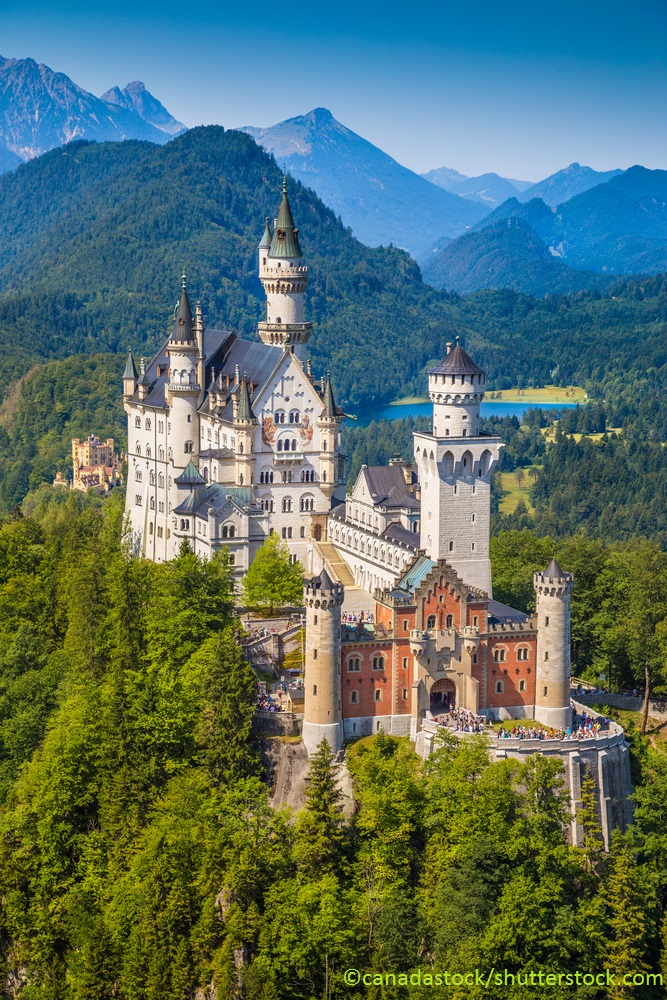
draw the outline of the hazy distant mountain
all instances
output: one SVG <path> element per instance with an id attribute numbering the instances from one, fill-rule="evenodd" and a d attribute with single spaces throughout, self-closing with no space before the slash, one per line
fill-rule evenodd
<path id="1" fill-rule="evenodd" d="M 623 172 L 619 169 L 602 172 L 596 171 L 589 167 L 574 162 L 564 169 L 529 187 L 519 194 L 519 201 L 528 201 L 534 198 L 541 198 L 547 205 L 554 206 L 560 205 L 574 197 L 598 185 L 606 182 Z"/>
<path id="2" fill-rule="evenodd" d="M 450 243 L 427 264 L 421 267 L 424 280 L 436 287 L 464 294 L 486 289 L 511 289 L 539 297 L 549 294 L 569 294 L 584 289 L 604 289 L 618 279 L 592 272 L 576 270 L 554 257 L 524 219 L 512 218 L 462 236 Z"/>
<path id="3" fill-rule="evenodd" d="M 116 141 L 131 138 L 163 143 L 171 137 L 163 124 L 156 125 L 136 111 L 136 106 L 142 107 L 145 114 L 159 116 L 161 108 L 171 122 L 176 122 L 145 89 L 142 84 L 134 84 L 119 94 L 136 94 L 136 105 L 129 95 L 123 104 L 109 103 L 83 90 L 68 77 L 30 59 L 7 59 L 0 56 L 0 169 L 12 169 L 18 162 L 29 160 L 53 148 L 77 139 Z"/>
<path id="4" fill-rule="evenodd" d="M 318 108 L 305 115 L 296 117 L 264 129 L 249 127 L 242 128 L 268 151 L 273 153 L 278 164 L 285 167 L 291 175 L 313 189 L 325 203 L 338 214 L 359 240 L 371 246 L 392 244 L 406 249 L 418 259 L 427 254 L 437 239 L 459 235 L 486 214 L 483 207 L 439 188 L 400 164 L 387 154 L 337 121 L 327 109 Z"/>
<path id="5" fill-rule="evenodd" d="M 514 183 L 492 172 L 475 177 L 468 177 L 450 168 L 440 167 L 421 175 L 425 179 L 450 192 L 464 198 L 484 205 L 489 209 L 495 208 L 511 197 L 516 197 L 521 189 Z M 526 186 L 531 187 L 530 183 L 526 181 Z"/>
<path id="6" fill-rule="evenodd" d="M 537 198 L 523 205 L 517 198 L 510 199 L 479 223 L 469 235 L 456 239 L 432 255 L 422 269 L 426 279 L 439 287 L 470 291 L 490 287 L 511 287 L 541 295 L 547 292 L 599 287 L 593 273 L 609 275 L 656 274 L 667 270 L 667 172 L 635 166 L 606 182 L 595 186 L 553 209 Z M 546 266 L 556 263 L 580 273 L 582 281 L 560 269 Z"/>
<path id="7" fill-rule="evenodd" d="M 101 101 L 136 112 L 145 121 L 171 136 L 181 134 L 187 127 L 174 118 L 161 103 L 158 99 L 149 92 L 141 81 L 132 81 L 122 90 L 117 86 L 112 88 L 102 95 Z"/>

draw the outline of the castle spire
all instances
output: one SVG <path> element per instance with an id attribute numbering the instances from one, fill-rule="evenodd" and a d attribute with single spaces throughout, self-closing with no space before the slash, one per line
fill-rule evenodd
<path id="1" fill-rule="evenodd" d="M 265 220 L 265 226 L 263 235 L 259 246 L 259 250 L 270 250 L 272 239 L 272 234 L 268 215 Z"/>
<path id="2" fill-rule="evenodd" d="M 185 270 L 182 275 L 182 288 L 180 300 L 175 311 L 173 331 L 171 341 L 178 343 L 193 343 L 193 317 L 187 291 L 187 283 Z"/>
<path id="3" fill-rule="evenodd" d="M 302 258 L 298 237 L 298 230 L 295 226 L 287 191 L 286 176 L 283 180 L 282 197 L 269 252 L 269 257 L 284 258 Z"/>
<path id="4" fill-rule="evenodd" d="M 236 419 L 246 421 L 254 420 L 255 418 L 252 408 L 247 379 L 247 373 L 244 372 L 239 391 L 239 398 L 238 409 Z"/>
<path id="5" fill-rule="evenodd" d="M 335 419 L 337 415 L 337 410 L 332 389 L 330 373 L 327 372 L 323 398 L 324 408 L 322 416 L 331 419 Z"/>
<path id="6" fill-rule="evenodd" d="M 129 349 L 125 369 L 123 375 L 123 380 L 137 380 L 137 372 L 136 367 L 131 349 Z"/>

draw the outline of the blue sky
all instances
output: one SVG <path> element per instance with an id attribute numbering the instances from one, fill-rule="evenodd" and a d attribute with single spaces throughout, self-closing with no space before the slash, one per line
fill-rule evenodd
<path id="1" fill-rule="evenodd" d="M 575 160 L 601 170 L 638 163 L 667 169 L 667 0 L 562 0 L 551 4 L 512 0 L 444 0 L 419 4 L 333 0 L 319 4 L 201 2 L 197 4 L 163 2 L 0 0 L 0 52 L 3 56 L 32 57 L 68 74 L 80 85 L 96 94 L 138 78 L 185 124 L 268 125 L 319 106 L 328 107 L 338 119 L 416 171 L 446 164 L 470 175 L 492 170 L 511 177 L 536 180 Z"/>

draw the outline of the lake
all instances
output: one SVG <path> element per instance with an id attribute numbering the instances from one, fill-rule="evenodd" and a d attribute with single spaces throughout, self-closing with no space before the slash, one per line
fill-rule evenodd
<path id="1" fill-rule="evenodd" d="M 402 419 L 412 416 L 423 416 L 430 417 L 432 413 L 432 403 L 426 402 L 400 404 L 396 405 L 387 404 L 358 410 L 353 425 L 359 427 L 368 426 L 372 421 Z M 481 404 L 480 412 L 483 417 L 500 416 L 515 416 L 520 417 L 530 408 L 554 409 L 575 408 L 576 403 L 539 403 L 534 401 L 529 403 L 519 402 L 488 401 Z"/>

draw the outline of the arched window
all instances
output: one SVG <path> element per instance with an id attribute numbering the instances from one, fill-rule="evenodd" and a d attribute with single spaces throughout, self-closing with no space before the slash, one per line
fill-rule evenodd
<path id="1" fill-rule="evenodd" d="M 181 530 L 189 530 L 189 519 L 183 519 L 183 517 L 180 521 L 180 526 Z"/>
<path id="2" fill-rule="evenodd" d="M 298 424 L 300 420 L 300 414 L 298 410 L 291 410 L 289 414 L 289 422 L 292 424 Z"/>
<path id="3" fill-rule="evenodd" d="M 352 690 L 350 696 L 350 702 L 353 704 L 357 704 L 359 700 L 359 698 L 358 691 L 354 690 Z"/>
<path id="4" fill-rule="evenodd" d="M 154 511 L 155 509 L 155 499 L 151 496 L 149 503 L 149 508 Z"/>
<path id="5" fill-rule="evenodd" d="M 142 499 L 141 495 L 135 495 L 135 504 L 138 506 L 142 506 Z"/>
<path id="6" fill-rule="evenodd" d="M 452 628 L 453 626 L 453 615 L 449 613 L 446 617 L 446 627 L 448 628 Z"/>
<path id="7" fill-rule="evenodd" d="M 149 431 L 151 430 L 151 419 L 147 417 L 145 421 L 145 429 Z"/>
<path id="8" fill-rule="evenodd" d="M 165 482 L 165 478 L 163 473 L 160 473 L 158 477 L 158 484 L 159 488 L 164 488 Z"/>
<path id="9" fill-rule="evenodd" d="M 380 655 L 375 655 L 372 660 L 372 670 L 384 670 L 384 657 Z"/>
<path id="10" fill-rule="evenodd" d="M 290 497 L 284 497 L 282 503 L 282 512 L 291 512 L 292 508 L 292 501 Z"/>
<path id="11" fill-rule="evenodd" d="M 292 439 L 291 444 L 291 449 L 292 451 L 296 451 L 297 446 L 297 442 L 296 439 Z"/>
<path id="12" fill-rule="evenodd" d="M 159 447 L 158 450 L 158 460 L 160 461 L 164 461 L 165 457 L 164 447 Z"/>
<path id="13" fill-rule="evenodd" d="M 151 522 L 149 525 L 149 535 L 153 535 L 153 525 Z"/>
<path id="14" fill-rule="evenodd" d="M 229 537 L 234 539 L 235 535 L 235 527 L 233 524 L 229 526 Z"/>
<path id="15" fill-rule="evenodd" d="M 150 458 L 152 453 L 152 450 L 150 445 L 147 445 L 146 448 L 146 457 Z"/>
<path id="16" fill-rule="evenodd" d="M 244 483 L 244 477 L 242 473 L 240 474 L 239 475 L 239 485 L 241 485 L 241 487 Z"/>
<path id="17" fill-rule="evenodd" d="M 142 470 L 138 468 L 137 467 L 135 474 L 136 483 L 137 482 L 142 482 L 143 475 L 142 474 Z"/>
<path id="18" fill-rule="evenodd" d="M 187 441 L 185 444 L 184 449 L 185 453 L 193 453 L 194 449 L 194 443 L 191 441 Z"/>
<path id="19" fill-rule="evenodd" d="M 453 540 L 450 540 L 449 543 L 448 548 L 449 552 L 453 552 L 454 550 L 454 544 Z"/>
<path id="20" fill-rule="evenodd" d="M 208 468 L 205 468 L 204 471 L 204 478 L 207 482 L 209 477 Z"/>
<path id="21" fill-rule="evenodd" d="M 352 657 L 348 662 L 348 672 L 359 672 L 361 669 L 361 662 L 359 657 Z"/>
<path id="22" fill-rule="evenodd" d="M 427 619 L 427 629 L 435 629 L 436 625 L 436 615 L 430 615 Z"/>
<path id="23" fill-rule="evenodd" d="M 525 692 L 526 690 L 526 683 L 525 679 L 521 679 L 519 682 L 519 691 L 521 692 Z"/>
<path id="24" fill-rule="evenodd" d="M 136 454 L 139 456 L 141 456 L 142 452 L 141 451 L 141 446 L 138 442 L 136 445 Z"/>
<path id="25" fill-rule="evenodd" d="M 374 694 L 374 698 L 375 702 L 380 702 L 382 699 L 382 690 L 378 688 L 378 689 L 375 690 Z"/>
<path id="26" fill-rule="evenodd" d="M 141 428 L 141 418 L 138 414 L 136 417 L 135 415 L 135 428 Z"/>
<path id="27" fill-rule="evenodd" d="M 155 471 L 151 471 L 149 475 L 149 479 L 150 485 L 154 486 L 156 481 Z"/>
<path id="28" fill-rule="evenodd" d="M 285 415 L 284 411 L 280 410 L 275 412 L 274 419 L 275 424 L 285 424 Z"/>
<path id="29" fill-rule="evenodd" d="M 495 648 L 493 655 L 494 662 L 505 662 L 506 658 L 506 650 L 503 648 Z"/>
<path id="30" fill-rule="evenodd" d="M 495 687 L 496 693 L 503 693 L 504 689 L 504 685 L 503 681 L 498 680 L 500 681 L 496 681 L 496 685 Z"/>
<path id="31" fill-rule="evenodd" d="M 283 448 L 283 443 L 281 439 L 279 439 L 277 443 L 277 450 L 278 452 L 282 452 Z"/>

